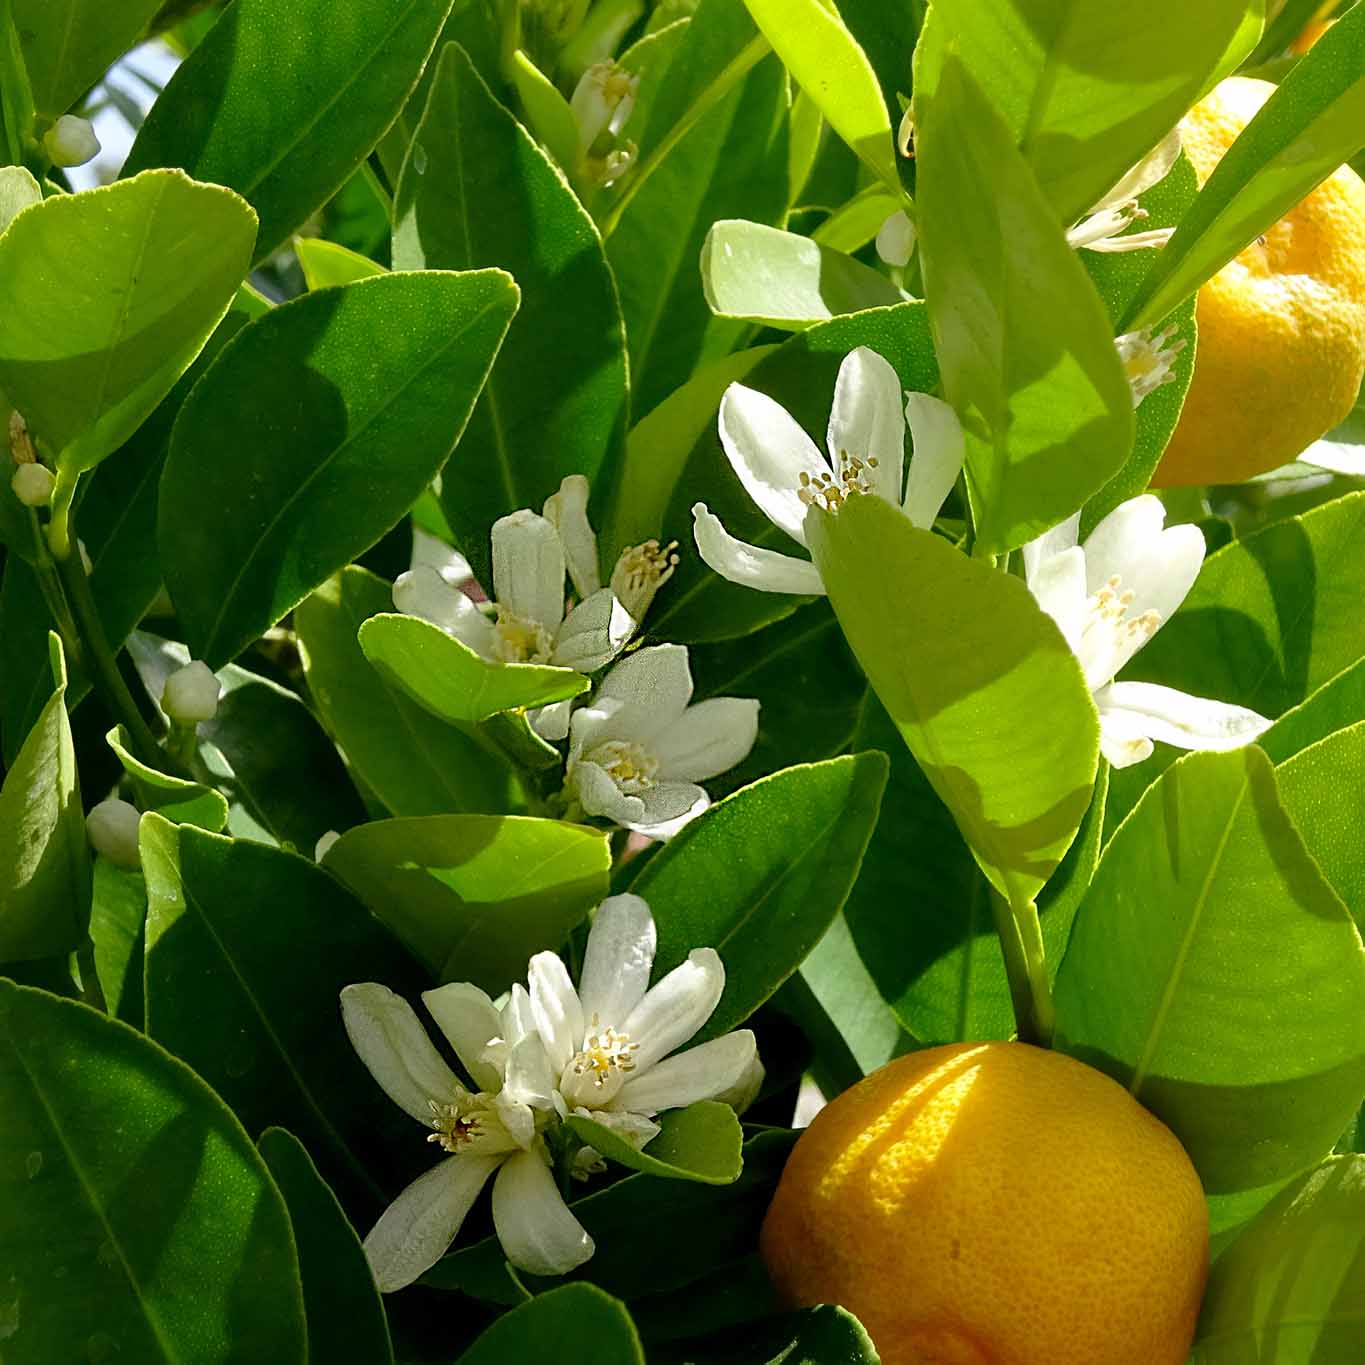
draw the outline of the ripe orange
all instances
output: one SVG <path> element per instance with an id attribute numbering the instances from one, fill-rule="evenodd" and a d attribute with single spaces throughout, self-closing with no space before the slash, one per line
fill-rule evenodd
<path id="1" fill-rule="evenodd" d="M 938 1047 L 907 1055 L 881 1068 L 821 1111 L 792 1153 L 762 1228 L 761 1250 L 778 1291 L 794 1305 L 839 1303 L 861 1318 L 886 1365 L 1185 1365 L 1208 1268 L 1208 1221 L 1200 1182 L 1176 1137 L 1113 1080 L 1068 1056 L 1023 1044 L 992 1042 Z"/>
<path id="2" fill-rule="evenodd" d="M 1180 420 L 1152 481 L 1157 486 L 1238 482 L 1294 460 L 1308 445 L 1343 420 L 1354 405 L 1365 369 L 1365 183 L 1349 168 L 1343 166 L 1203 286 L 1196 297 L 1199 340 L 1193 379 Z M 1184 120 L 1183 144 L 1202 185 L 1238 134 L 1275 89 L 1269 82 L 1236 77 L 1224 81 Z"/>

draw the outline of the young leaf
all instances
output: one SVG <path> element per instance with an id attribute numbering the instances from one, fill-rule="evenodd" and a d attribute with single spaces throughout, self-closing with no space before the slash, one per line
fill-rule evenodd
<path id="1" fill-rule="evenodd" d="M 140 761 L 130 750 L 130 743 L 126 730 L 120 725 L 109 731 L 106 740 L 121 764 L 133 787 L 139 809 L 156 811 L 174 824 L 191 824 L 215 833 L 220 832 L 228 821 L 228 803 L 221 793 L 200 783 L 160 771 Z"/>
<path id="2" fill-rule="evenodd" d="M 325 867 L 343 880 L 441 981 L 471 981 L 495 995 L 525 975 L 527 961 L 536 951 L 558 948 L 607 892 L 610 857 L 607 835 L 599 831 L 547 819 L 473 815 L 453 815 L 379 821 L 345 832 L 325 855 Z"/>
<path id="3" fill-rule="evenodd" d="M 917 76 L 917 180 L 921 262 L 946 395 L 961 415 L 967 435 L 967 478 L 980 552 L 996 554 L 1018 546 L 1069 516 L 1121 468 L 1134 445 L 1132 398 L 1102 303 L 1011 136 L 957 55 L 950 55 L 932 87 L 922 71 Z"/>
<path id="4" fill-rule="evenodd" d="M 6 166 L 0 169 L 0 234 L 4 231 L 21 210 L 41 201 L 42 193 L 38 183 L 26 168 L 19 166 Z"/>
<path id="5" fill-rule="evenodd" d="M 1003 897 L 1017 905 L 1033 901 L 1071 844 L 1089 805 L 1098 763 L 1098 721 L 1079 665 L 1055 624 L 1043 613 L 1022 581 L 969 558 L 945 540 L 914 527 L 899 509 L 874 496 L 852 498 L 837 514 L 808 517 L 808 536 L 837 617 L 870 682 L 938 795 L 948 807 L 983 871 Z"/>
<path id="6" fill-rule="evenodd" d="M 140 872 L 123 869 L 101 857 L 94 860 L 92 902 L 89 928 L 97 977 L 109 1015 L 141 1030 L 145 1016 L 143 989 L 144 928 L 147 905 L 145 882 Z"/>
<path id="7" fill-rule="evenodd" d="M 363 1361 L 367 1365 L 392 1365 L 393 1357 L 384 1309 L 359 1240 L 329 1187 L 322 1179 L 303 1145 L 285 1129 L 273 1127 L 261 1134 L 257 1147 L 286 1203 L 298 1251 L 307 1328 L 309 1365 L 332 1365 L 341 1360 Z"/>
<path id="8" fill-rule="evenodd" d="M 497 1321 L 460 1357 L 456 1365 L 504 1365 L 516 1361 L 554 1360 L 557 1365 L 644 1365 L 644 1355 L 633 1324 L 625 1306 L 592 1285 L 567 1285 L 531 1299 Z"/>
<path id="9" fill-rule="evenodd" d="M 309 291 L 333 286 L 344 285 L 385 273 L 384 268 L 363 255 L 330 241 L 314 238 L 298 238 L 294 248 Z"/>
<path id="10" fill-rule="evenodd" d="M 151 166 L 179 166 L 201 179 L 232 187 L 253 205 L 262 220 L 253 261 L 263 261 L 346 181 L 392 123 L 417 81 L 453 0 L 348 0 L 344 6 L 325 0 L 237 0 L 179 68 L 141 127 L 123 171 L 124 177 Z"/>
<path id="11" fill-rule="evenodd" d="M 706 1100 L 659 1116 L 662 1131 L 640 1151 L 603 1124 L 579 1115 L 569 1115 L 567 1125 L 584 1142 L 612 1161 L 653 1176 L 717 1185 L 729 1184 L 738 1178 L 742 1165 L 742 1131 L 734 1110 L 729 1104 Z"/>
<path id="12" fill-rule="evenodd" d="M 307 1357 L 298 1265 L 283 1201 L 240 1125 L 201 1079 L 134 1030 L 76 1003 L 0 980 L 0 1108 L 5 1114 L 5 1160 L 0 1163 L 0 1242 L 6 1274 L 7 1335 L 5 1365 L 40 1365 L 118 1355 L 152 1365 L 232 1365 L 247 1358 L 279 1365 L 304 1365 Z"/>
<path id="13" fill-rule="evenodd" d="M 1365 145 L 1365 8 L 1355 6 L 1339 19 L 1285 78 L 1220 161 L 1172 239 L 1161 252 L 1128 311 L 1125 330 L 1156 323 Z"/>
<path id="14" fill-rule="evenodd" d="M 1365 949 L 1345 907 L 1322 876 L 1280 802 L 1270 761 L 1255 747 L 1223 754 L 1195 753 L 1175 763 L 1147 793 L 1110 842 L 1080 909 L 1056 984 L 1058 1047 L 1112 1074 L 1178 1135 L 1211 1195 L 1253 1189 L 1293 1174 L 1326 1154 L 1357 1107 L 1365 1084 Z"/>
<path id="15" fill-rule="evenodd" d="M 825 933 L 852 888 L 875 822 L 886 777 L 886 761 L 881 754 L 864 753 L 786 769 L 729 796 L 689 824 L 654 856 L 630 888 L 649 902 L 659 934 L 653 974 L 656 981 L 702 945 L 719 951 L 727 971 L 724 994 L 694 1043 L 717 1037 L 739 1025 L 786 980 Z"/>
<path id="16" fill-rule="evenodd" d="M 435 625 L 415 617 L 390 613 L 373 616 L 361 626 L 358 639 L 366 658 L 386 678 L 440 719 L 455 723 L 477 723 L 503 711 L 540 706 L 581 694 L 591 686 L 588 678 L 570 668 L 488 661 Z"/>
<path id="17" fill-rule="evenodd" d="M 597 230 L 559 172 L 521 126 L 499 105 L 461 48 L 452 44 L 445 49 L 396 192 L 393 254 L 395 269 L 469 269 L 495 265 L 512 272 L 521 290 L 522 306 L 472 420 L 470 437 L 448 471 L 442 489 L 444 511 L 477 575 L 487 582 L 489 532 L 495 519 L 524 506 L 538 510 L 568 473 L 594 476 L 622 438 L 627 417 L 625 342 L 619 305 Z"/>
<path id="18" fill-rule="evenodd" d="M 256 225 L 254 212 L 236 194 L 173 171 L 153 171 L 120 183 L 78 194 L 54 196 L 20 214 L 0 239 L 0 388 L 25 417 L 32 433 L 57 460 L 63 487 L 71 489 L 76 475 L 98 463 L 132 435 L 191 364 L 227 310 L 247 268 Z"/>
<path id="19" fill-rule="evenodd" d="M 193 655 L 218 668 L 333 574 L 365 550 L 400 519 L 442 466 L 464 428 L 516 306 L 516 287 L 501 270 L 466 273 L 426 272 L 385 275 L 303 296 L 262 316 L 231 341 L 180 410 L 162 478 L 158 537 L 164 571 Z M 214 535 L 204 536 L 201 517 L 206 506 L 215 509 Z"/>

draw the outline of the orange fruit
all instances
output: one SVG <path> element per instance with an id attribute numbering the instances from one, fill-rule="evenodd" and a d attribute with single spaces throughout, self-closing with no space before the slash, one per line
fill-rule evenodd
<path id="1" fill-rule="evenodd" d="M 1196 305 L 1199 339 L 1193 380 L 1178 424 L 1152 481 L 1157 486 L 1235 483 L 1292 461 L 1310 444 L 1343 420 L 1355 404 L 1365 369 L 1365 184 L 1349 167 L 1341 167 L 1198 290 Z M 1235 77 L 1224 81 L 1186 116 L 1182 142 L 1201 183 L 1275 88 L 1269 82 Z"/>
<path id="2" fill-rule="evenodd" d="M 1111 1078 L 1065 1055 L 1015 1042 L 940 1046 L 904 1056 L 883 1067 L 821 1110 L 793 1150 L 761 1230 L 761 1250 L 776 1287 L 793 1306 L 837 1302 L 862 1319 L 885 1365 L 1185 1365 L 1207 1274 L 1208 1216 L 1199 1180 L 1176 1137 Z"/>

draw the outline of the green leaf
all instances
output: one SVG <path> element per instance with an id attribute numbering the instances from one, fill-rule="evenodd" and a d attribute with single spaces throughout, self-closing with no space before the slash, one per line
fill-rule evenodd
<path id="1" fill-rule="evenodd" d="M 383 675 L 437 717 L 454 723 L 477 723 L 503 711 L 543 705 L 579 695 L 592 685 L 587 677 L 569 668 L 488 661 L 435 625 L 419 618 L 390 613 L 373 616 L 361 626 L 358 639 L 366 658 Z"/>
<path id="2" fill-rule="evenodd" d="M 900 510 L 876 497 L 852 498 L 837 514 L 808 517 L 809 540 L 836 614 L 865 673 L 934 789 L 948 807 L 986 876 L 1005 899 L 1018 906 L 1035 899 L 1071 844 L 1089 806 L 1098 763 L 1098 721 L 1079 665 L 1054 623 L 1043 613 L 1022 581 L 969 558 L 940 537 L 913 527 Z"/>
<path id="3" fill-rule="evenodd" d="M 1353 586 L 1365 547 L 1365 493 L 1352 493 L 1297 517 L 1284 520 L 1230 544 L 1208 557 L 1194 586 L 1177 613 L 1126 669 L 1123 677 L 1158 682 L 1196 695 L 1244 705 L 1271 717 L 1305 700 L 1314 690 L 1365 655 L 1365 619 Z"/>
<path id="4" fill-rule="evenodd" d="M 581 156 L 578 124 L 568 100 L 523 51 L 519 49 L 511 53 L 510 74 L 531 130 L 567 175 L 576 171 Z"/>
<path id="5" fill-rule="evenodd" d="M 1327 681 L 1298 706 L 1284 713 L 1256 742 L 1277 766 L 1336 732 L 1365 719 L 1365 659 L 1361 659 Z"/>
<path id="6" fill-rule="evenodd" d="M 526 132 L 498 103 L 458 45 L 445 48 L 396 191 L 393 254 L 395 269 L 502 267 L 516 277 L 523 303 L 471 422 L 469 438 L 445 475 L 442 502 L 460 547 L 484 582 L 488 581 L 489 532 L 495 519 L 521 507 L 539 508 L 571 472 L 594 478 L 623 436 L 627 415 L 625 340 L 616 294 L 597 230 L 557 170 Z"/>
<path id="7" fill-rule="evenodd" d="M 215 833 L 220 832 L 228 821 L 228 803 L 221 793 L 200 783 L 162 772 L 143 763 L 130 750 L 130 741 L 124 727 L 120 725 L 109 731 L 106 740 L 130 780 L 139 809 L 156 811 L 173 823 L 195 825 Z"/>
<path id="8" fill-rule="evenodd" d="M 0 1250 L 6 1270 L 5 1365 L 50 1365 L 57 1361 L 123 1358 L 155 1365 L 244 1365 L 253 1361 L 305 1365 L 306 1351 L 298 1268 L 283 1200 L 240 1126 L 200 1078 L 133 1030 L 77 1004 L 0 980 L 0 1106 L 5 1115 L 0 1181 Z"/>
<path id="9" fill-rule="evenodd" d="M 525 975 L 527 961 L 536 951 L 560 948 L 572 930 L 607 893 L 610 856 L 606 833 L 547 819 L 476 815 L 451 815 L 379 821 L 348 831 L 326 852 L 325 867 L 343 880 L 441 981 L 471 981 L 495 995 Z"/>
<path id="10" fill-rule="evenodd" d="M 678 1365 L 703 1360 L 709 1365 L 878 1365 L 881 1359 L 872 1341 L 856 1317 L 837 1305 L 825 1304 L 763 1319 L 745 1322 L 703 1339 L 690 1338 L 658 1352 L 651 1348 L 651 1359 L 661 1365 Z"/>
<path id="11" fill-rule="evenodd" d="M 702 279 L 708 305 L 714 314 L 796 332 L 836 315 L 877 307 L 895 306 L 905 298 L 886 276 L 847 255 L 799 235 L 740 219 L 714 223 L 703 245 L 701 260 Z"/>
<path id="12" fill-rule="evenodd" d="M 256 210 L 262 220 L 254 261 L 262 261 L 339 189 L 391 125 L 417 81 L 453 0 L 348 0 L 343 8 L 327 0 L 236 0 L 176 72 L 139 130 L 122 175 L 154 166 L 181 166 L 195 177 L 235 188 Z"/>
<path id="13" fill-rule="evenodd" d="M 703 945 L 719 951 L 726 969 L 725 991 L 695 1043 L 719 1036 L 739 1025 L 787 979 L 824 934 L 852 888 L 875 822 L 886 776 L 886 759 L 878 753 L 864 753 L 791 768 L 756 782 L 713 806 L 671 839 L 638 876 L 630 889 L 650 903 L 659 937 L 652 976 L 657 980 Z"/>
<path id="14" fill-rule="evenodd" d="M 1145 326 L 1160 320 L 1365 145 L 1365 9 L 1356 6 L 1339 19 L 1286 77 L 1221 159 L 1179 229 L 1154 262 L 1141 290 L 1129 307 L 1125 328 Z"/>
<path id="15" fill-rule="evenodd" d="M 1263 1211 L 1214 1266 L 1207 1286 L 1191 1365 L 1239 1365 L 1245 1361 L 1310 1362 L 1316 1365 L 1351 1365 L 1365 1353 L 1365 1321 L 1359 1309 L 1365 1298 L 1365 1156 L 1334 1157 L 1294 1182 Z"/>
<path id="16" fill-rule="evenodd" d="M 742 1130 L 733 1108 L 728 1104 L 706 1100 L 660 1115 L 661 1132 L 641 1152 L 610 1129 L 586 1117 L 570 1114 L 566 1124 L 582 1141 L 612 1161 L 653 1176 L 716 1185 L 730 1184 L 739 1177 L 742 1165 Z"/>
<path id="17" fill-rule="evenodd" d="M 135 45 L 160 7 L 163 0 L 123 0 L 110 6 L 105 0 L 10 0 L 37 113 L 52 120 L 69 110 L 125 51 Z"/>
<path id="18" fill-rule="evenodd" d="M 309 1365 L 332 1365 L 341 1360 L 363 1361 L 367 1365 L 392 1365 L 393 1357 L 383 1306 L 359 1241 L 331 1190 L 321 1178 L 303 1145 L 283 1128 L 268 1128 L 257 1141 L 258 1150 L 287 1204 L 299 1257 L 308 1339 Z"/>
<path id="19" fill-rule="evenodd" d="M 516 288 L 504 273 L 494 270 L 465 274 L 438 272 L 387 275 L 305 295 L 255 321 L 232 340 L 187 399 L 176 422 L 161 486 L 158 538 L 164 570 L 192 654 L 216 668 L 226 662 L 397 522 L 439 471 L 464 428 L 516 306 Z M 210 535 L 201 512 L 206 506 L 216 509 Z"/>
<path id="20" fill-rule="evenodd" d="M 1151 787 L 1108 845 L 1079 914 L 1056 982 L 1057 1046 L 1112 1074 L 1172 1129 L 1185 1146 L 1210 1195 L 1253 1189 L 1293 1174 L 1328 1153 L 1365 1092 L 1365 949 L 1345 907 L 1323 878 L 1279 800 L 1269 759 L 1255 747 L 1224 754 L 1196 753 L 1177 762 Z"/>
<path id="21" fill-rule="evenodd" d="M 1232 51 L 1246 55 L 1247 15 L 1258 16 L 1264 0 L 1209 0 L 1194 6 L 1182 0 L 1159 0 L 1141 5 L 1104 6 L 1084 0 L 1009 0 L 984 6 L 968 0 L 936 0 L 927 48 L 936 56 L 951 44 L 982 91 L 987 91 L 1058 217 L 1068 225 L 1081 217 L 1168 133 L 1211 82 Z"/>
<path id="22" fill-rule="evenodd" d="M 950 55 L 932 89 L 918 72 L 916 150 L 921 264 L 946 395 L 961 416 L 967 436 L 967 478 L 980 552 L 998 553 L 1014 548 L 1069 516 L 1122 467 L 1135 440 L 1132 399 L 1102 303 L 1007 129 L 957 55 Z"/>
<path id="23" fill-rule="evenodd" d="M 27 169 L 21 166 L 5 166 L 0 169 L 0 233 L 4 232 L 14 218 L 24 209 L 42 201 L 42 192 L 38 183 Z"/>
<path id="24" fill-rule="evenodd" d="M 630 1316 L 623 1305 L 592 1285 L 566 1285 L 522 1304 L 486 1330 L 458 1360 L 458 1365 L 507 1365 L 511 1362 L 553 1360 L 559 1365 L 644 1365 L 644 1355 Z"/>
<path id="25" fill-rule="evenodd" d="M 516 809 L 520 803 L 509 767 L 471 729 L 442 723 L 372 666 L 359 648 L 356 632 L 365 620 L 392 607 L 390 586 L 361 568 L 350 566 L 324 584 L 297 608 L 294 618 L 310 693 L 323 719 L 360 781 L 395 815 L 409 816 Z"/>
<path id="26" fill-rule="evenodd" d="M 331 878 L 307 860 L 261 844 L 224 838 L 147 813 L 141 826 L 141 852 L 148 893 L 145 977 L 147 1032 L 208 1080 L 253 1134 L 273 1124 L 288 1125 L 318 1154 L 328 1178 L 346 1194 L 375 1205 L 380 1196 L 386 1153 L 412 1145 L 412 1122 L 378 1089 L 346 1040 L 337 999 L 344 985 L 375 979 L 413 997 L 427 982 L 393 938 Z"/>
<path id="27" fill-rule="evenodd" d="M 91 877 L 75 752 L 65 705 L 65 672 L 5 776 L 0 795 L 0 962 L 34 959 L 73 950 L 84 938 L 90 909 Z M 60 660 L 60 647 L 52 635 L 52 645 Z"/>
<path id="28" fill-rule="evenodd" d="M 744 0 L 755 22 L 784 62 L 797 84 L 815 100 L 831 127 L 882 181 L 895 188 L 900 184 L 887 106 L 872 65 L 834 6 L 819 0 Z"/>
<path id="29" fill-rule="evenodd" d="M 797 1133 L 769 1128 L 746 1141 L 742 1173 L 732 1185 L 710 1186 L 634 1174 L 574 1201 L 570 1208 L 597 1245 L 594 1257 L 569 1277 L 588 1281 L 626 1300 L 676 1289 L 721 1266 L 753 1251 L 760 1225 Z M 511 1305 L 521 1302 L 505 1270 L 505 1255 L 495 1236 L 448 1254 L 421 1281 L 444 1289 L 457 1289 L 488 1302 Z M 667 1235 L 651 1241 L 649 1256 L 640 1255 L 641 1229 L 667 1229 Z M 526 1275 L 521 1277 L 536 1292 L 562 1282 Z"/>
<path id="30" fill-rule="evenodd" d="M 97 978 L 110 1015 L 140 1030 L 145 1017 L 143 987 L 144 928 L 147 905 L 146 887 L 141 872 L 121 868 L 101 857 L 94 860 L 92 905 L 89 929 Z"/>
<path id="31" fill-rule="evenodd" d="M 357 252 L 330 241 L 316 238 L 299 238 L 293 245 L 309 291 L 328 287 L 350 284 L 359 280 L 386 273 L 383 267 Z"/>
<path id="32" fill-rule="evenodd" d="M 0 388 L 24 415 L 32 433 L 57 460 L 61 482 L 68 497 L 76 475 L 98 463 L 132 435 L 191 364 L 227 310 L 249 264 L 256 216 L 236 194 L 171 171 L 155 171 L 101 189 L 49 198 L 20 215 L 0 239 Z"/>

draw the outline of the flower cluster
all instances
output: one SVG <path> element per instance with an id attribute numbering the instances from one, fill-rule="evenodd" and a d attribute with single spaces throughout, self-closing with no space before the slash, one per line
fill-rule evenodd
<path id="1" fill-rule="evenodd" d="M 426 1140 L 447 1155 L 402 1192 L 370 1231 L 363 1244 L 379 1289 L 389 1293 L 415 1281 L 447 1251 L 488 1178 L 493 1177 L 492 1216 L 498 1237 L 511 1264 L 536 1275 L 563 1275 L 593 1256 L 594 1244 L 563 1198 L 554 1167 L 582 1179 L 604 1166 L 597 1152 L 569 1141 L 563 1120 L 574 1113 L 592 1119 L 638 1150 L 659 1133 L 658 1114 L 711 1098 L 743 1109 L 755 1097 L 764 1075 L 752 1031 L 738 1030 L 679 1053 L 711 1016 L 724 990 L 725 971 L 715 950 L 701 947 L 650 987 L 657 935 L 650 907 L 640 896 L 626 894 L 605 900 L 594 915 L 577 989 L 558 954 L 543 951 L 529 961 L 527 985 L 516 983 L 500 1006 L 472 983 L 454 983 L 423 993 L 423 1002 L 474 1087 L 467 1086 L 443 1059 L 408 1002 L 378 983 L 353 984 L 340 993 L 343 1022 L 358 1055 L 390 1098 L 427 1129 Z"/>

